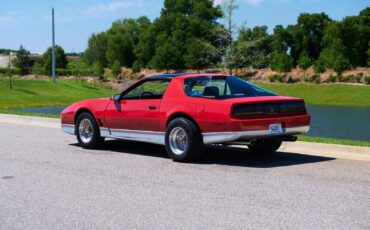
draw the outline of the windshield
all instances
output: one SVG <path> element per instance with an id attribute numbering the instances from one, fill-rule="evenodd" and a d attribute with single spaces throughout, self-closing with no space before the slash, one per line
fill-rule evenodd
<path id="1" fill-rule="evenodd" d="M 185 90 L 187 95 L 193 97 L 202 97 L 220 99 L 247 97 L 270 96 L 276 96 L 276 94 L 261 88 L 255 85 L 241 79 L 237 77 L 231 76 L 207 76 L 203 77 L 199 77 L 186 79 L 184 84 Z"/>

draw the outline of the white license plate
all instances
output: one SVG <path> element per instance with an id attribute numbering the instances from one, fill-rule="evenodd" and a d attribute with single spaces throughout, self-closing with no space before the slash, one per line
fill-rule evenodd
<path id="1" fill-rule="evenodd" d="M 269 127 L 269 133 L 272 135 L 276 135 L 285 133 L 284 132 L 282 126 L 282 124 L 280 123 L 273 123 L 275 124 L 270 124 Z"/>

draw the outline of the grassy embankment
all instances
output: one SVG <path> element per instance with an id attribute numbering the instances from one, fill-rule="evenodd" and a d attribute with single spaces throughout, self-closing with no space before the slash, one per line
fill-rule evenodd
<path id="1" fill-rule="evenodd" d="M 4 79 L 0 79 L 0 112 L 5 113 L 40 116 L 54 117 L 58 117 L 58 115 L 47 115 L 31 113 L 19 112 L 14 110 L 18 108 L 33 107 L 56 106 L 68 105 L 79 100 L 91 98 L 108 97 L 112 96 L 115 92 L 115 91 L 103 88 L 94 87 L 86 82 L 82 85 L 80 82 L 76 85 L 75 80 L 58 80 L 56 84 L 51 83 L 49 80 L 31 80 L 15 78 L 13 80 L 13 89 L 9 89 L 8 80 Z"/>
<path id="2" fill-rule="evenodd" d="M 59 80 L 55 85 L 47 80 L 39 80 L 13 79 L 14 89 L 10 90 L 8 87 L 8 81 L 4 78 L 0 80 L 0 113 L 6 113 L 26 115 L 54 117 L 58 117 L 58 115 L 50 115 L 20 112 L 15 111 L 16 108 L 29 107 L 56 106 L 68 105 L 79 100 L 90 98 L 108 97 L 114 94 L 116 91 L 95 87 L 86 83 L 76 85 L 75 80 Z M 276 84 L 256 83 L 260 86 L 279 94 L 304 98 L 307 104 L 348 106 L 370 106 L 370 86 L 360 86 L 337 84 L 326 85 L 306 84 L 301 83 L 295 84 Z M 298 139 L 302 141 L 341 144 L 370 147 L 370 142 L 343 140 L 328 138 L 301 136 Z"/>
<path id="3" fill-rule="evenodd" d="M 337 84 L 316 84 L 298 83 L 294 84 L 262 83 L 255 83 L 259 86 L 281 95 L 293 96 L 294 97 L 304 98 L 306 103 L 306 104 L 323 105 L 349 106 L 353 106 L 370 107 L 370 85 L 359 85 Z"/>

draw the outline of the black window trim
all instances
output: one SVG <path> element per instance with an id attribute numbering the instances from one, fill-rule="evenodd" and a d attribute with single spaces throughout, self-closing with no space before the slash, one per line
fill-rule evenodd
<path id="1" fill-rule="evenodd" d="M 124 96 L 130 92 L 143 84 L 147 82 L 158 81 L 166 82 L 170 83 L 172 79 L 173 78 L 163 77 L 151 77 L 153 78 L 144 79 L 132 85 L 125 90 L 121 92 L 120 96 L 121 100 L 145 100 L 158 99 L 162 99 L 164 95 L 168 88 L 168 86 L 165 91 L 160 97 L 161 98 L 124 98 Z"/>

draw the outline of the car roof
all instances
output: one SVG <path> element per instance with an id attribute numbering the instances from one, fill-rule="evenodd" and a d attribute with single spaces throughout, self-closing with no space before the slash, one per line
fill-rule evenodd
<path id="1" fill-rule="evenodd" d="M 187 78 L 195 77 L 208 76 L 228 76 L 224 74 L 206 73 L 176 73 L 174 74 L 162 74 L 154 75 L 146 77 L 145 78 L 145 79 L 156 80 L 160 80 L 171 79 L 176 77 Z"/>

